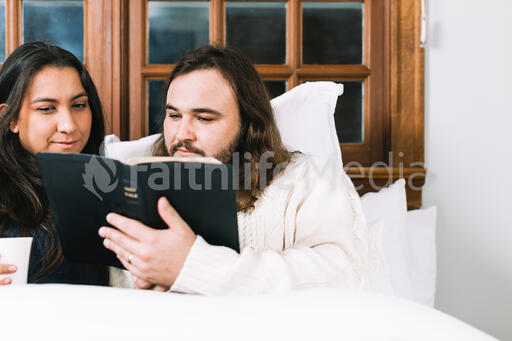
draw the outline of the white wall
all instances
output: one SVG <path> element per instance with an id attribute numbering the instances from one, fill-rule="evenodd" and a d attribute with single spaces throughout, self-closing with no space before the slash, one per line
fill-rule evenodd
<path id="1" fill-rule="evenodd" d="M 438 271 L 436 308 L 465 321 L 502 340 L 512 340 L 512 47 L 512 0 L 428 0 L 429 39 L 426 51 L 426 165 L 428 172 L 423 198 L 425 207 L 438 205 Z"/>

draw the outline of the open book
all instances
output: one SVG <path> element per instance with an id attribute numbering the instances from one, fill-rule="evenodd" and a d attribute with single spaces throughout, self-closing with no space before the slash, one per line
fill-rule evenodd
<path id="1" fill-rule="evenodd" d="M 97 231 L 102 226 L 110 226 L 106 221 L 106 214 L 113 212 L 138 220 L 150 227 L 160 229 L 167 227 L 160 217 L 157 210 L 157 200 L 164 195 L 181 216 L 197 234 L 202 236 L 210 244 L 229 247 L 239 252 L 236 198 L 232 167 L 212 158 L 144 157 L 123 162 L 95 155 L 81 154 L 38 153 L 37 158 L 44 186 L 65 257 L 73 262 L 96 263 L 123 268 L 114 253 L 104 247 Z"/>

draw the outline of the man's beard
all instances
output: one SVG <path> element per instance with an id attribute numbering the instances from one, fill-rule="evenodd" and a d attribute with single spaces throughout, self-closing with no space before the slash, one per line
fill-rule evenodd
<path id="1" fill-rule="evenodd" d="M 188 140 L 181 141 L 177 143 L 170 147 L 169 152 L 169 156 L 174 156 L 179 148 L 185 148 L 189 151 L 196 154 L 203 156 L 210 156 L 224 163 L 230 163 L 232 159 L 233 153 L 238 149 L 240 141 L 241 134 L 239 132 L 236 137 L 232 140 L 228 146 L 220 151 L 214 155 L 208 155 L 202 150 L 193 146 Z"/>

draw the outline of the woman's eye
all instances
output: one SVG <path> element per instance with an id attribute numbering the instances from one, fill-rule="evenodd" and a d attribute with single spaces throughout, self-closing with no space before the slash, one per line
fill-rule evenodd
<path id="1" fill-rule="evenodd" d="M 44 113 L 49 113 L 51 112 L 56 108 L 52 106 L 44 106 L 46 107 L 41 107 L 37 108 L 38 111 Z"/>
<path id="2" fill-rule="evenodd" d="M 87 104 L 85 103 L 77 103 L 73 105 L 74 108 L 80 110 L 81 110 L 87 107 Z"/>

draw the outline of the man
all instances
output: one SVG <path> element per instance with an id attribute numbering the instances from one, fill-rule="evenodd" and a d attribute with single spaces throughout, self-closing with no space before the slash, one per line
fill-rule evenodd
<path id="1" fill-rule="evenodd" d="M 237 195 L 240 254 L 229 248 L 210 245 L 200 236 L 196 235 L 164 197 L 158 201 L 158 210 L 163 220 L 170 227 L 166 230 L 155 230 L 138 222 L 116 214 L 109 214 L 107 221 L 120 230 L 103 227 L 99 231 L 107 248 L 115 252 L 123 264 L 137 279 L 136 286 L 140 288 L 202 294 L 245 294 L 277 292 L 291 289 L 315 287 L 359 287 L 365 275 L 367 252 L 365 237 L 365 224 L 358 195 L 348 177 L 332 163 L 288 151 L 283 147 L 264 85 L 252 64 L 241 52 L 234 48 L 207 46 L 186 54 L 180 60 L 167 81 L 166 114 L 162 135 L 154 146 L 155 155 L 198 156 L 211 156 L 239 168 L 239 189 Z"/>

